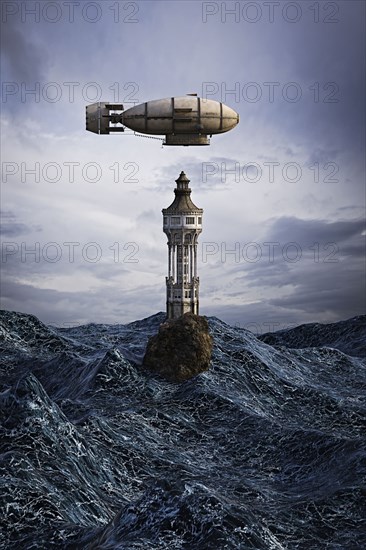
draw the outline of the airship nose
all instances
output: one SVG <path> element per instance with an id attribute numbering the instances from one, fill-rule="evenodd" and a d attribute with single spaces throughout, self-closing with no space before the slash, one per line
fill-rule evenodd
<path id="1" fill-rule="evenodd" d="M 222 125 L 221 132 L 225 132 L 230 130 L 236 126 L 239 122 L 239 114 L 231 108 L 224 104 L 222 104 Z"/>

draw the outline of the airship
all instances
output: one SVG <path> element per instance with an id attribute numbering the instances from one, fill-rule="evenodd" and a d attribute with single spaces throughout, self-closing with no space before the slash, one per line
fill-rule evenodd
<path id="1" fill-rule="evenodd" d="M 199 97 L 195 93 L 184 96 L 153 100 L 136 105 L 124 111 L 122 104 L 115 103 L 97 102 L 86 107 L 86 129 L 97 134 L 122 133 L 126 127 L 141 134 L 156 135 L 166 135 L 162 145 L 175 146 L 187 146 L 210 145 L 209 136 L 224 133 L 234 128 L 239 123 L 239 115 L 231 108 L 221 102 Z"/>

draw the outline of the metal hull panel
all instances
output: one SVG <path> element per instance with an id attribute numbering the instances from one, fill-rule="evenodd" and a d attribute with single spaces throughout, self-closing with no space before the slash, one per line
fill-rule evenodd
<path id="1" fill-rule="evenodd" d="M 194 96 L 184 96 L 180 97 L 154 100 L 134 106 L 123 113 L 122 124 L 135 131 L 154 135 L 169 134 L 200 134 L 207 135 L 227 132 L 236 126 L 239 121 L 239 115 L 232 109 L 222 103 L 212 100 L 204 99 Z"/>

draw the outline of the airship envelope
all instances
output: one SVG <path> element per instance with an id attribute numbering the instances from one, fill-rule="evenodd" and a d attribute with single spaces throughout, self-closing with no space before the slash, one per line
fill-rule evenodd
<path id="1" fill-rule="evenodd" d="M 208 135 L 224 133 L 235 127 L 239 121 L 239 115 L 232 109 L 221 102 L 202 98 L 192 95 L 154 100 L 136 105 L 124 111 L 122 104 L 116 104 L 101 102 L 95 103 L 86 107 L 86 129 L 98 134 L 108 134 L 112 132 L 123 132 L 125 127 L 144 134 L 159 135 L 165 135 L 164 145 L 209 145 Z M 123 126 L 114 126 L 119 123 Z"/>

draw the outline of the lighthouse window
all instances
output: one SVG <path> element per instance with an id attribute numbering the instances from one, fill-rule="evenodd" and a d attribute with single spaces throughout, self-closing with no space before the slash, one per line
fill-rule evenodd
<path id="1" fill-rule="evenodd" d="M 178 217 L 174 216 L 172 217 L 171 218 L 171 225 L 178 225 L 180 224 L 180 220 L 181 220 L 179 216 Z"/>
<path id="2" fill-rule="evenodd" d="M 195 218 L 193 217 L 186 217 L 186 224 L 189 225 L 194 225 L 195 223 Z"/>
<path id="3" fill-rule="evenodd" d="M 202 217 L 198 217 L 198 224 L 200 224 L 201 226 L 202 222 Z"/>

